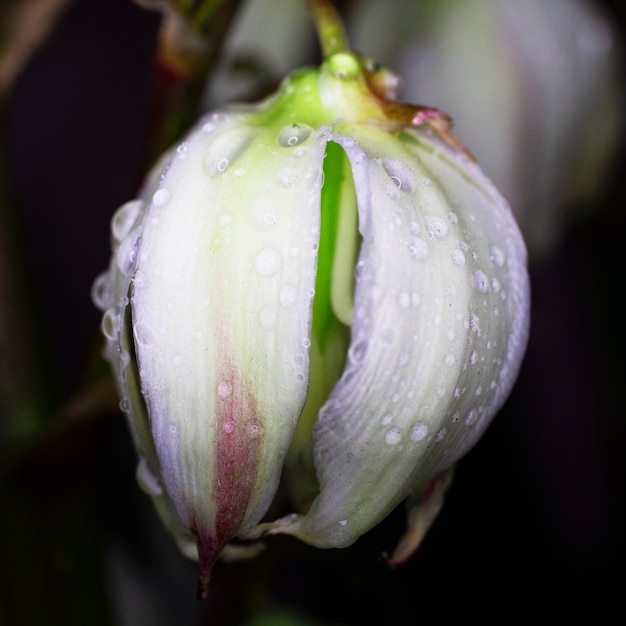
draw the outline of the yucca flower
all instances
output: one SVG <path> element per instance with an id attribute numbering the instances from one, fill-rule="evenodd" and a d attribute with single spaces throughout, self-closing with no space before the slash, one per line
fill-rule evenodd
<path id="1" fill-rule="evenodd" d="M 329 4 L 317 1 L 309 2 L 321 32 L 325 59 L 320 68 L 300 70 L 287 78 L 276 95 L 257 105 L 234 106 L 208 114 L 155 168 L 138 199 L 123 206 L 112 219 L 113 256 L 109 270 L 96 281 L 95 298 L 102 309 L 107 358 L 111 362 L 139 455 L 139 477 L 185 554 L 200 560 L 199 591 L 205 595 L 212 565 L 231 540 L 284 531 L 320 547 L 347 547 L 409 496 L 417 504 L 411 530 L 427 524 L 439 505 L 453 465 L 478 439 L 509 394 L 519 368 L 527 337 L 529 298 L 525 248 L 508 205 L 449 131 L 449 119 L 437 110 L 400 104 L 392 99 L 395 78 L 348 49 L 338 17 Z M 263 521 L 285 468 L 297 512 L 275 522 Z"/>

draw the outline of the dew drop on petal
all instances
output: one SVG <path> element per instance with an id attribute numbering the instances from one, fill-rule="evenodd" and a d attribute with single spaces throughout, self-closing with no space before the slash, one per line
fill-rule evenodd
<path id="1" fill-rule="evenodd" d="M 262 308 L 260 312 L 260 323 L 263 328 L 267 329 L 271 329 L 276 325 L 277 319 L 277 312 L 275 307 L 269 305 Z"/>
<path id="2" fill-rule="evenodd" d="M 361 340 L 355 344 L 350 347 L 348 354 L 350 360 L 354 362 L 360 362 L 364 357 L 367 351 L 368 344 L 367 340 Z"/>
<path id="3" fill-rule="evenodd" d="M 500 267 L 504 265 L 506 258 L 504 253 L 499 247 L 494 245 L 490 248 L 489 255 L 490 259 L 495 266 Z"/>
<path id="4" fill-rule="evenodd" d="M 242 127 L 236 127 L 219 134 L 211 143 L 207 149 L 203 163 L 204 170 L 209 176 L 214 177 L 218 176 L 223 173 L 235 162 L 248 146 L 251 142 L 253 138 L 253 134 L 250 128 Z"/>
<path id="5" fill-rule="evenodd" d="M 470 314 L 469 319 L 469 328 L 472 332 L 479 333 L 480 331 L 480 320 L 478 316 L 474 314 Z"/>
<path id="6" fill-rule="evenodd" d="M 380 423 L 382 426 L 386 426 L 390 424 L 392 420 L 392 418 L 391 414 L 386 414 L 381 417 Z"/>
<path id="7" fill-rule="evenodd" d="M 395 445 L 399 444 L 402 439 L 402 434 L 399 428 L 395 427 L 391 427 L 385 434 L 385 442 L 389 445 Z"/>
<path id="8" fill-rule="evenodd" d="M 134 226 L 143 204 L 141 200 L 133 200 L 122 205 L 115 213 L 111 221 L 111 232 L 114 239 L 119 242 L 123 240 L 130 232 Z"/>
<path id="9" fill-rule="evenodd" d="M 426 219 L 426 227 L 427 231 L 432 238 L 437 239 L 444 239 L 448 234 L 448 225 L 444 219 L 434 216 L 428 216 Z"/>
<path id="10" fill-rule="evenodd" d="M 422 260 L 428 257 L 429 251 L 428 246 L 424 240 L 420 238 L 412 238 L 409 242 L 407 247 L 410 255 L 418 260 Z"/>
<path id="11" fill-rule="evenodd" d="M 226 398 L 232 394 L 232 384 L 226 381 L 221 381 L 218 385 L 217 390 L 218 396 L 222 398 Z"/>
<path id="12" fill-rule="evenodd" d="M 292 147 L 303 143 L 311 135 L 312 129 L 308 125 L 295 123 L 286 126 L 281 129 L 278 134 L 277 140 L 279 144 L 284 147 Z"/>
<path id="13" fill-rule="evenodd" d="M 121 319 L 115 308 L 109 308 L 104 314 L 101 323 L 101 329 L 107 340 L 116 340 L 121 328 Z"/>
<path id="14" fill-rule="evenodd" d="M 428 430 L 427 425 L 423 422 L 417 422 L 411 427 L 409 435 L 411 440 L 415 442 L 423 440 L 427 436 Z"/>
<path id="15" fill-rule="evenodd" d="M 477 423 L 478 417 L 478 412 L 473 408 L 467 412 L 464 422 L 466 426 L 472 426 Z"/>
<path id="16" fill-rule="evenodd" d="M 144 287 L 146 283 L 146 277 L 144 271 L 138 270 L 134 275 L 132 280 L 134 288 L 140 289 Z"/>
<path id="17" fill-rule="evenodd" d="M 415 187 L 415 178 L 412 169 L 405 163 L 397 159 L 389 158 L 382 159 L 382 167 L 390 178 L 396 187 L 403 191 L 410 192 L 414 191 Z"/>
<path id="18" fill-rule="evenodd" d="M 160 207 L 164 206 L 169 202 L 171 195 L 169 190 L 165 188 L 160 188 L 153 194 L 152 199 L 152 204 L 156 207 Z"/>
<path id="19" fill-rule="evenodd" d="M 262 426 L 255 421 L 251 421 L 246 424 L 246 432 L 249 438 L 254 439 L 259 437 L 263 434 L 263 430 Z"/>
<path id="20" fill-rule="evenodd" d="M 130 275 L 135 265 L 137 253 L 137 248 L 141 237 L 140 232 L 140 228 L 136 228 L 121 242 L 116 254 L 116 261 L 118 268 L 122 274 L 127 276 Z"/>
<path id="21" fill-rule="evenodd" d="M 134 338 L 138 345 L 143 346 L 149 345 L 152 340 L 152 332 L 146 324 L 140 322 L 136 324 L 133 329 Z"/>
<path id="22" fill-rule="evenodd" d="M 487 291 L 489 287 L 489 282 L 488 278 L 485 273 L 480 270 L 474 270 L 472 274 L 472 285 L 475 290 L 481 293 L 483 293 Z"/>
<path id="23" fill-rule="evenodd" d="M 455 249 L 452 253 L 451 257 L 454 264 L 459 266 L 463 266 L 465 263 L 465 258 L 464 254 L 460 251 Z"/>
<path id="24" fill-rule="evenodd" d="M 276 273 L 281 269 L 282 261 L 280 253 L 273 248 L 268 247 L 260 251 L 255 257 L 254 262 L 255 271 L 261 276 L 270 276 Z"/>
<path id="25" fill-rule="evenodd" d="M 285 284 L 281 289 L 279 293 L 279 301 L 281 306 L 286 307 L 290 307 L 294 305 L 296 301 L 296 290 L 294 286 L 290 284 Z"/>
<path id="26" fill-rule="evenodd" d="M 292 187 L 297 180 L 297 172 L 295 168 L 291 167 L 282 167 L 276 174 L 276 182 L 285 187 Z"/>
<path id="27" fill-rule="evenodd" d="M 93 303 L 99 310 L 104 311 L 113 304 L 114 295 L 109 274 L 108 272 L 103 272 L 97 277 L 92 286 L 91 295 Z"/>

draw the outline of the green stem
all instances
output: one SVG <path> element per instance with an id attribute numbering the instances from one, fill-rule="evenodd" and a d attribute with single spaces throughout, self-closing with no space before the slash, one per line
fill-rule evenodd
<path id="1" fill-rule="evenodd" d="M 349 50 L 348 39 L 342 21 L 341 16 L 333 4 L 328 0 L 305 0 L 314 21 L 322 49 L 324 59 L 328 59 L 333 55 L 337 53 Z"/>

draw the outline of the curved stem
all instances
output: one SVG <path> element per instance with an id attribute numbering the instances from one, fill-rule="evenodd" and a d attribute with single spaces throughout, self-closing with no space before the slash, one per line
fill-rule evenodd
<path id="1" fill-rule="evenodd" d="M 347 37 L 340 14 L 332 3 L 328 0 L 305 0 L 314 21 L 322 49 L 323 59 L 328 59 L 332 55 L 349 49 Z"/>

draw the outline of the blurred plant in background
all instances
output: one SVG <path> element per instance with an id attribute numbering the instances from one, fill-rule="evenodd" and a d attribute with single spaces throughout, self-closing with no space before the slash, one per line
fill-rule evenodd
<path id="1" fill-rule="evenodd" d="M 312 28 L 300 1 L 254 0 L 179 4 L 194 13 L 201 35 L 181 36 L 185 26 L 170 10 L 176 2 L 141 2 L 165 12 L 147 11 L 126 0 L 13 0 L 0 6 L 0 420 L 0 624 L 263 624 L 354 624 L 373 619 L 409 624 L 414 614 L 447 620 L 471 617 L 578 616 L 610 608 L 613 579 L 608 573 L 623 546 L 615 529 L 623 519 L 616 502 L 623 484 L 620 388 L 624 334 L 614 298 L 622 278 L 623 189 L 619 182 L 623 73 L 618 45 L 625 24 L 621 2 L 400 1 L 394 0 L 340 2 L 353 46 L 404 76 L 402 99 L 440 107 L 457 119 L 456 131 L 509 199 L 524 229 L 536 267 L 535 338 L 516 393 L 456 482 L 440 524 L 412 562 L 392 574 L 375 562 L 403 523 L 402 511 L 338 558 L 281 540 L 252 564 L 223 566 L 207 604 L 198 606 L 189 591 L 196 572 L 171 547 L 133 483 L 134 461 L 111 382 L 99 359 L 98 318 L 89 301 L 89 285 L 108 257 L 107 242 L 100 240 L 115 207 L 134 194 L 150 162 L 188 128 L 200 110 L 235 99 L 257 99 L 271 91 L 288 70 L 317 58 Z M 518 571 L 534 570 L 532 590 Z M 568 216 L 575 207 L 579 224 Z"/>
<path id="2" fill-rule="evenodd" d="M 619 63 L 617 34 L 593 4 L 579 0 L 524 0 L 477 0 L 462 3 L 457 0 L 389 1 L 366 0 L 355 5 L 351 21 L 356 49 L 368 46 L 369 53 L 380 62 L 395 69 L 405 81 L 400 90 L 401 97 L 412 101 L 419 98 L 443 109 L 454 118 L 457 135 L 471 148 L 488 174 L 510 202 L 522 228 L 533 260 L 550 253 L 573 210 L 589 209 L 601 185 L 606 182 L 607 168 L 614 157 L 623 120 L 622 69 Z"/>

